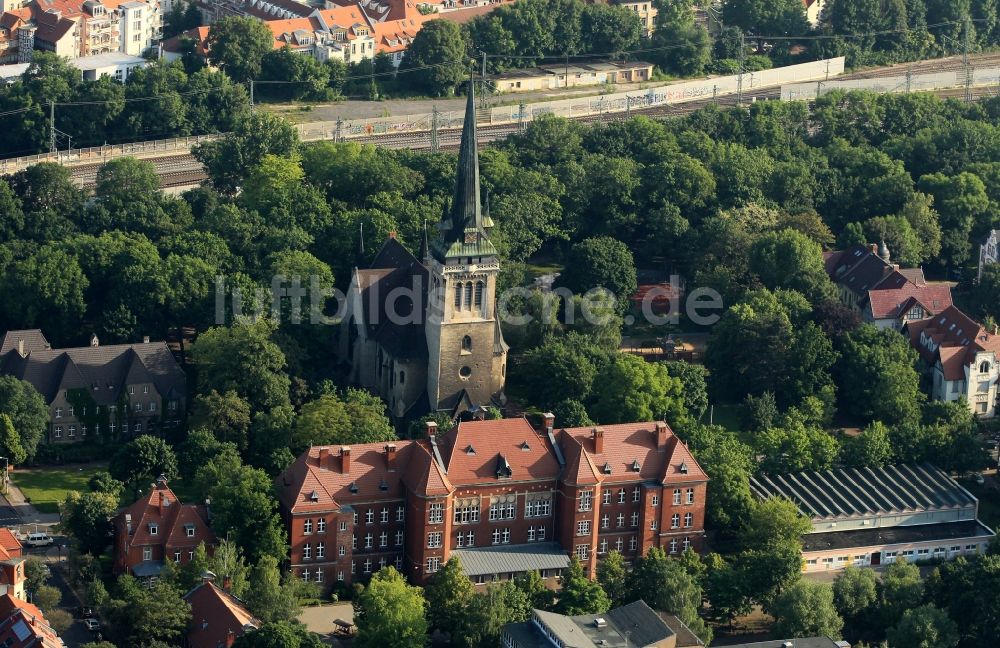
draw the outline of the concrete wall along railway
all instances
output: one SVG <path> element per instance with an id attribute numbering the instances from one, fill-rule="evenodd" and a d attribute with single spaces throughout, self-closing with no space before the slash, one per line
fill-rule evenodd
<path id="1" fill-rule="evenodd" d="M 531 121 L 544 113 L 565 117 L 583 117 L 681 103 L 737 93 L 739 89 L 739 74 L 672 84 L 648 89 L 613 93 L 605 95 L 504 106 L 489 109 L 488 119 L 480 112 L 481 123 L 500 125 Z M 433 120 L 431 113 L 384 118 L 310 123 L 299 127 L 302 140 L 341 139 L 429 131 Z M 743 74 L 743 91 L 749 100 L 755 90 L 779 86 L 787 83 L 829 79 L 844 73 L 844 57 L 812 62 Z M 450 111 L 438 113 L 438 130 L 460 129 L 463 122 L 463 113 Z"/>
<path id="2" fill-rule="evenodd" d="M 786 101 L 795 100 L 804 100 L 809 101 L 834 90 L 842 90 L 846 91 L 861 90 L 882 93 L 897 93 L 916 92 L 963 87 L 967 81 L 965 71 L 948 71 L 924 74 L 902 75 L 877 78 L 822 81 L 781 85 L 781 99 Z M 1000 85 L 1000 68 L 973 69 L 972 86 L 977 87 Z"/>

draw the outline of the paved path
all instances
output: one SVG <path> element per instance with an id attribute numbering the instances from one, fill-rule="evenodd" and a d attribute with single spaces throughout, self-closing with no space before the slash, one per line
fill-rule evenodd
<path id="1" fill-rule="evenodd" d="M 9 482 L 6 496 L 0 495 L 0 523 L 4 526 L 14 526 L 28 524 L 49 527 L 59 523 L 60 517 L 58 513 L 40 513 L 34 506 L 27 502 L 21 490 L 13 482 Z M 10 511 L 14 512 L 16 519 L 10 515 Z"/>

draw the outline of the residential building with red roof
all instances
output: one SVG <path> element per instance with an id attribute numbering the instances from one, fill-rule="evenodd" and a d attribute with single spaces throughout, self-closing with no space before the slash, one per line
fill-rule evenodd
<path id="1" fill-rule="evenodd" d="M 20 542 L 8 528 L 0 528 L 0 594 L 11 594 L 16 598 L 22 600 L 26 599 L 24 588 L 25 581 L 23 548 Z"/>
<path id="2" fill-rule="evenodd" d="M 7 648 L 65 648 L 65 644 L 48 622 L 41 611 L 34 605 L 14 596 L 8 592 L 0 597 L 0 646 Z"/>
<path id="3" fill-rule="evenodd" d="M 921 363 L 930 378 L 932 399 L 943 401 L 965 400 L 972 412 L 986 419 L 997 415 L 998 399 L 998 381 L 1000 377 L 1000 337 L 995 330 L 990 332 L 954 306 L 950 306 L 936 315 L 917 321 L 911 321 L 906 324 L 904 333 L 921 357 Z"/>
<path id="4" fill-rule="evenodd" d="M 558 576 L 574 553 L 593 577 L 599 558 L 616 549 L 631 561 L 657 546 L 675 555 L 687 548 L 703 549 L 705 492 L 708 477 L 665 422 L 656 422 L 556 429 L 553 415 L 547 414 L 537 427 L 524 418 L 464 421 L 442 434 L 429 422 L 426 439 L 336 447 L 313 447 L 304 453 L 275 480 L 291 542 L 291 568 L 302 579 L 319 583 L 326 589 L 366 578 L 383 566 L 393 565 L 421 584 L 452 557 L 459 557 L 466 572 L 478 585 L 536 569 L 545 579 Z"/>
<path id="5" fill-rule="evenodd" d="M 184 594 L 183 598 L 191 607 L 191 620 L 186 637 L 188 648 L 229 648 L 241 636 L 260 627 L 261 622 L 250 613 L 242 601 L 214 583 L 214 574 L 208 573 L 203 576 L 203 582 Z"/>
<path id="6" fill-rule="evenodd" d="M 183 504 L 168 486 L 166 479 L 161 476 L 151 486 L 150 491 L 130 506 L 121 511 L 113 520 L 114 540 L 114 573 L 119 574 L 128 573 L 140 578 L 149 579 L 157 577 L 167 559 L 182 565 L 190 561 L 198 544 L 205 543 L 209 548 L 215 544 L 215 537 L 210 528 L 210 518 L 208 505 Z"/>
<path id="7" fill-rule="evenodd" d="M 825 268 L 832 281 L 837 285 L 841 301 L 859 313 L 864 322 L 871 323 L 880 328 L 890 328 L 900 331 L 907 322 L 921 319 L 938 313 L 952 305 L 951 287 L 946 283 L 929 283 L 925 279 L 921 268 L 902 269 L 898 264 L 891 263 L 889 250 L 883 241 L 881 246 L 874 244 L 869 246 L 857 245 L 842 251 L 827 252 L 824 256 Z"/>
<path id="8" fill-rule="evenodd" d="M 186 52 L 191 51 L 193 55 L 203 60 L 208 59 L 207 39 L 210 27 L 206 26 L 199 26 L 164 41 L 160 46 L 160 57 L 169 62 L 182 58 Z"/>
<path id="9" fill-rule="evenodd" d="M 29 8 L 11 8 L 0 12 L 0 64 L 25 63 L 30 62 L 33 49 L 35 28 L 31 21 L 31 13 Z"/>

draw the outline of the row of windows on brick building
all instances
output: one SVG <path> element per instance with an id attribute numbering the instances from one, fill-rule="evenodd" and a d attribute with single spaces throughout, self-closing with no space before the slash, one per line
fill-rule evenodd
<path id="1" fill-rule="evenodd" d="M 77 429 L 76 425 L 63 426 L 61 425 L 55 425 L 53 429 L 53 434 L 54 438 L 62 438 L 64 430 L 65 429 L 68 438 L 72 438 L 76 437 Z M 144 426 L 142 422 L 135 422 L 132 428 L 133 432 L 137 434 L 143 432 Z M 86 437 L 88 433 L 88 427 L 85 425 L 80 425 L 80 437 Z M 109 432 L 114 435 L 118 428 L 118 425 L 114 423 L 108 423 Z M 94 424 L 94 432 L 99 435 L 101 431 L 100 424 Z M 149 430 L 153 431 L 154 425 L 151 421 L 149 424 Z M 128 424 L 121 426 L 124 431 L 128 431 Z"/>
<path id="2" fill-rule="evenodd" d="M 480 505 L 478 500 L 460 500 L 455 503 L 454 514 L 454 523 L 459 524 L 479 523 L 480 519 Z M 516 519 L 517 509 L 515 496 L 490 503 L 488 516 L 490 521 L 507 520 Z M 530 518 L 551 516 L 551 498 L 527 500 L 525 507 L 525 517 Z M 694 504 L 694 488 L 687 488 L 684 494 L 681 489 L 673 489 L 673 505 Z M 445 503 L 431 503 L 428 512 L 428 523 L 433 524 L 443 523 Z M 592 510 L 592 491 L 583 491 L 580 498 L 580 511 Z M 308 535 L 313 533 L 314 522 L 311 518 L 303 521 L 303 534 Z M 366 525 L 375 523 L 375 509 L 368 509 L 364 512 Z M 315 523 L 317 533 L 326 533 L 326 519 L 318 518 Z M 401 505 L 396 508 L 395 522 L 403 522 L 405 518 L 405 508 Z M 382 508 L 379 514 L 379 523 L 389 523 L 389 508 Z M 693 513 L 686 513 L 683 518 L 685 528 L 693 527 Z M 610 529 L 610 518 L 608 514 L 603 514 L 601 524 L 602 529 Z M 672 517 L 671 528 L 680 528 L 680 514 L 675 513 Z M 632 512 L 629 526 L 638 527 L 638 512 Z M 638 502 L 642 488 L 636 486 L 633 490 L 633 502 Z M 625 503 L 626 489 L 619 489 L 618 494 L 618 503 Z M 611 504 L 612 491 L 605 491 L 603 500 L 604 504 Z M 617 514 L 617 528 L 624 528 L 624 514 Z M 659 495 L 653 495 L 650 502 L 654 506 L 659 506 Z M 354 524 L 359 524 L 359 513 L 354 512 Z M 347 526 L 345 522 L 341 522 L 341 531 L 347 530 Z M 589 532 L 589 522 L 584 522 L 588 527 L 587 532 L 579 531 L 581 535 Z M 366 543 L 366 548 L 370 548 L 370 544 Z M 656 525 L 655 519 L 651 524 Z M 355 537 L 355 549 L 357 544 Z"/>
<path id="3" fill-rule="evenodd" d="M 688 536 L 680 540 L 676 538 L 670 540 L 668 544 L 668 554 L 676 554 L 680 551 L 685 551 L 692 546 L 692 541 Z M 590 557 L 591 544 L 578 544 L 575 549 L 576 554 L 582 561 Z M 603 555 L 608 553 L 611 543 L 606 539 L 602 539 L 598 544 L 597 555 Z M 628 541 L 628 549 L 632 552 L 636 551 L 638 546 L 638 540 L 637 536 L 631 536 Z M 620 537 L 614 541 L 614 549 L 619 552 L 623 551 L 624 543 L 623 539 Z"/>
<path id="4" fill-rule="evenodd" d="M 674 488 L 672 494 L 672 505 L 692 505 L 695 501 L 695 488 Z M 592 509 L 593 491 L 581 491 L 579 499 L 579 511 L 588 511 Z M 611 505 L 614 494 L 611 489 L 605 489 L 602 495 L 602 504 Z M 623 505 L 626 501 L 626 488 L 619 488 L 617 492 L 617 503 Z M 641 497 L 641 487 L 635 486 L 632 490 L 632 503 L 639 502 Z M 652 506 L 659 506 L 659 494 L 653 494 L 650 501 Z"/>
<path id="5" fill-rule="evenodd" d="M 377 571 L 391 564 L 385 558 L 381 558 L 377 561 L 367 560 L 356 562 L 351 562 L 350 574 L 356 574 L 358 570 L 360 562 L 360 569 L 363 574 L 372 574 L 373 568 Z M 319 567 L 314 570 L 307 568 L 300 569 L 300 576 L 303 581 L 321 583 L 325 582 L 325 572 L 323 568 Z M 392 564 L 398 570 L 402 570 L 403 562 L 402 557 L 396 557 Z M 345 572 L 342 570 L 337 570 L 337 581 L 341 582 L 345 580 Z"/>

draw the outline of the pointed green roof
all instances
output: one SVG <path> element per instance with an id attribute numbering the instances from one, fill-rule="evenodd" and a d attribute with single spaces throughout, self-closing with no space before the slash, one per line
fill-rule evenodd
<path id="1" fill-rule="evenodd" d="M 490 256 L 498 253 L 488 236 L 488 230 L 493 224 L 489 216 L 484 216 L 480 195 L 480 188 L 474 82 L 470 78 L 465 116 L 459 154 L 455 188 L 449 211 L 444 214 L 439 224 L 440 238 L 434 245 L 435 256 L 441 261 L 447 258 L 466 256 Z"/>

